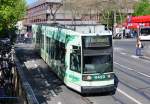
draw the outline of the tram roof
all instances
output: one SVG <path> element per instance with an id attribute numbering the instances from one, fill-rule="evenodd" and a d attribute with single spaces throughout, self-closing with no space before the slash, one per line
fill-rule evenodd
<path id="1" fill-rule="evenodd" d="M 76 36 L 74 35 L 81 36 L 99 36 L 112 35 L 112 33 L 109 29 L 108 31 L 104 30 L 96 33 L 81 33 L 67 28 L 59 27 L 55 27 L 46 25 L 42 25 L 42 26 L 46 27 L 44 26 L 48 27 L 47 30 L 55 31 L 60 28 L 61 28 L 61 32 L 62 32 L 68 35 L 73 35 Z M 40 25 L 36 25 L 34 26 L 38 26 Z"/>
<path id="2" fill-rule="evenodd" d="M 64 32 L 68 33 L 68 35 L 72 35 L 85 36 L 99 36 L 112 35 L 112 32 L 110 31 L 106 31 L 106 30 L 95 33 L 82 33 L 75 31 L 67 29 L 63 29 Z"/>
<path id="3" fill-rule="evenodd" d="M 95 33 L 85 33 L 81 35 L 83 36 L 101 36 L 108 35 L 112 35 L 112 32 L 110 31 L 101 31 L 103 32 Z"/>

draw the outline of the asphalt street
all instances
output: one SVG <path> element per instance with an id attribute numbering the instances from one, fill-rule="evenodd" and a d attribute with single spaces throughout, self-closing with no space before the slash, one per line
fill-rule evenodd
<path id="1" fill-rule="evenodd" d="M 118 84 L 117 90 L 114 96 L 107 93 L 104 93 L 96 95 L 91 95 L 83 96 L 76 92 L 66 87 L 51 70 L 51 68 L 47 66 L 47 64 L 35 53 L 34 48 L 32 45 L 28 44 L 17 44 L 16 47 L 17 55 L 22 64 L 22 66 L 26 66 L 26 70 L 24 70 L 25 75 L 31 85 L 34 92 L 40 104 L 150 104 L 150 60 L 148 60 L 135 56 L 135 41 L 134 39 L 131 39 L 127 40 L 114 40 L 114 70 L 117 77 L 119 81 Z"/>

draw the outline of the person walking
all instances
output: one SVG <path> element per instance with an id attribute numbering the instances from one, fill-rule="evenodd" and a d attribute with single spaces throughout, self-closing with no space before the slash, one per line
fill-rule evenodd
<path id="1" fill-rule="evenodd" d="M 142 44 L 139 37 L 137 37 L 136 46 L 136 56 L 141 56 L 141 52 Z"/>

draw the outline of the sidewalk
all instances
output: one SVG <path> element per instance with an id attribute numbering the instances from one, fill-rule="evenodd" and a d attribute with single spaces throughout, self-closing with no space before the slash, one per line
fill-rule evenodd
<path id="1" fill-rule="evenodd" d="M 144 56 L 140 56 L 140 58 L 147 60 L 149 60 L 150 62 L 150 57 Z"/>
<path id="2" fill-rule="evenodd" d="M 40 104 L 46 104 L 50 103 L 53 104 L 57 104 L 55 103 L 51 103 L 52 97 L 53 99 L 53 100 L 55 99 L 57 103 L 57 98 L 53 98 L 54 97 L 58 96 L 62 91 L 62 87 L 61 89 L 62 83 L 58 78 L 50 69 L 48 65 L 43 61 L 39 55 L 37 55 L 35 50 L 34 49 L 34 45 L 30 44 L 26 44 L 22 43 L 24 44 L 17 44 L 16 47 L 16 52 L 19 60 L 21 64 L 24 68 L 24 73 L 28 82 L 31 86 L 32 90 L 33 88 L 33 93 L 34 93 L 36 98 L 39 103 Z"/>

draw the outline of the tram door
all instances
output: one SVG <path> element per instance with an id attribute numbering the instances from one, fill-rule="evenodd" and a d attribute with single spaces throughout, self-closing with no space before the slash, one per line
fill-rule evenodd
<path id="1" fill-rule="evenodd" d="M 70 54 L 70 70 L 73 72 L 71 76 L 70 76 L 73 83 L 78 84 L 80 83 L 81 77 L 81 51 L 79 47 L 75 46 L 73 46 L 73 49 L 71 53 Z"/>

